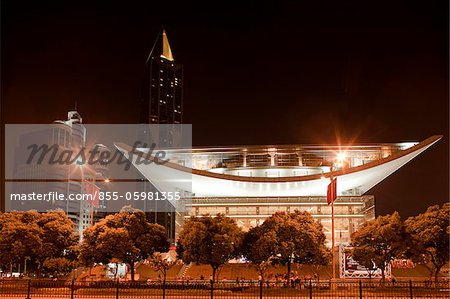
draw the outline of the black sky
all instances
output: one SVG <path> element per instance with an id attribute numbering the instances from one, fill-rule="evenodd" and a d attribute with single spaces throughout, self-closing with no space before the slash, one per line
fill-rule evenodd
<path id="1" fill-rule="evenodd" d="M 448 2 L 444 1 L 329 1 L 274 1 L 270 4 L 259 1 L 213 3 L 208 6 L 176 1 L 123 1 L 114 3 L 103 1 L 19 1 L 1 1 L 2 89 L 3 123 L 48 123 L 56 119 L 63 119 L 76 101 L 85 123 L 137 123 L 139 118 L 139 98 L 146 57 L 162 24 L 166 28 L 175 59 L 184 65 L 185 83 L 184 88 L 185 122 L 193 124 L 193 145 L 331 143 L 353 141 L 357 143 L 382 142 L 420 141 L 434 134 L 444 134 L 444 139 L 367 193 L 376 195 L 377 213 L 382 214 L 397 210 L 404 216 L 416 214 L 432 204 L 449 201 L 449 157 L 448 44 Z"/>

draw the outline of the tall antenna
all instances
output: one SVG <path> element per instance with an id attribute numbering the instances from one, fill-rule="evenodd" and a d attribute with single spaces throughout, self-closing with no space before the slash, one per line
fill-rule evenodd
<path id="1" fill-rule="evenodd" d="M 159 40 L 164 29 L 162 26 L 157 36 L 150 52 L 146 61 L 146 63 L 148 63 L 152 55 L 157 43 L 158 43 Z"/>

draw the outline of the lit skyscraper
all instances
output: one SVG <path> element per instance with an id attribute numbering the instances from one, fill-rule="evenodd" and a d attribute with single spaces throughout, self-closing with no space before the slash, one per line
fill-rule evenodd
<path id="1" fill-rule="evenodd" d="M 141 123 L 156 124 L 178 124 L 182 123 L 183 115 L 183 70 L 182 65 L 176 63 L 173 56 L 166 32 L 163 29 L 158 36 L 148 57 L 146 64 L 146 71 L 144 79 L 142 99 Z"/>
<path id="2" fill-rule="evenodd" d="M 162 30 L 157 37 L 148 57 L 146 63 L 146 70 L 143 83 L 142 94 L 141 117 L 140 122 L 144 124 L 181 124 L 183 120 L 183 70 L 182 65 L 175 62 L 166 32 Z M 167 230 L 168 238 L 173 241 L 175 237 L 175 212 L 170 204 L 166 203 L 158 203 L 154 202 L 152 208 L 144 208 L 144 210 L 151 210 L 147 214 L 148 219 L 153 222 L 163 225 Z M 146 178 L 141 177 L 140 182 L 137 186 L 137 190 L 146 192 L 151 191 L 156 192 L 157 190 L 154 186 L 148 185 Z M 159 145 L 172 146 L 172 136 L 163 135 L 153 136 Z"/>

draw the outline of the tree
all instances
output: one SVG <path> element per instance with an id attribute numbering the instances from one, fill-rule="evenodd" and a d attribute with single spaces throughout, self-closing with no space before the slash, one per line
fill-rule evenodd
<path id="1" fill-rule="evenodd" d="M 165 298 L 166 282 L 167 275 L 167 271 L 171 268 L 176 264 L 176 260 L 172 260 L 169 256 L 165 257 L 165 259 L 161 253 L 154 253 L 150 258 L 149 260 L 150 264 L 154 270 L 160 273 L 163 277 L 163 299 Z"/>
<path id="2" fill-rule="evenodd" d="M 70 271 L 76 267 L 76 262 L 68 259 L 66 258 L 49 258 L 44 261 L 43 265 L 43 269 L 46 274 L 57 276 L 63 275 L 67 275 Z"/>
<path id="3" fill-rule="evenodd" d="M 42 248 L 43 246 L 41 237 L 42 233 L 42 229 L 37 225 L 36 220 L 40 217 L 38 213 L 33 211 L 34 212 L 13 212 L 0 214 L 0 265 L 4 268 L 10 267 L 9 268 L 11 272 L 14 264 L 19 264 L 24 263 L 29 259 L 34 259 L 42 253 Z"/>
<path id="4" fill-rule="evenodd" d="M 449 260 L 450 251 L 449 250 L 449 238 L 450 228 L 449 224 L 450 214 L 450 204 L 446 203 L 441 208 L 437 205 L 429 207 L 426 212 L 417 216 L 408 218 L 405 222 L 406 230 L 410 234 L 413 244 L 410 251 L 408 252 L 408 256 L 416 263 L 424 264 L 430 272 L 430 279 L 434 274 L 435 282 L 437 282 L 440 270 Z"/>
<path id="5" fill-rule="evenodd" d="M 373 220 L 365 223 L 356 231 L 351 235 L 351 243 L 353 247 L 352 252 L 352 257 L 359 263 L 369 268 L 373 268 L 373 263 L 381 270 L 383 284 L 385 280 L 385 271 L 389 264 L 393 259 L 402 257 L 409 246 L 406 231 L 397 211 L 391 215 L 379 216 Z"/>
<path id="6" fill-rule="evenodd" d="M 63 211 L 57 210 L 44 213 L 37 213 L 36 211 L 22 212 L 13 212 L 0 214 L 0 260 L 2 264 L 9 264 L 11 268 L 14 263 L 28 265 L 25 263 L 29 260 L 28 269 L 35 270 L 39 277 L 44 264 L 47 259 L 64 258 L 71 261 L 75 259 L 74 253 L 78 242 L 78 237 L 73 228 L 75 226 Z"/>
<path id="7" fill-rule="evenodd" d="M 79 235 L 74 231 L 75 225 L 62 210 L 57 210 L 55 211 L 49 211 L 45 213 L 41 213 L 39 218 L 37 220 L 37 224 L 42 230 L 41 238 L 42 242 L 42 251 L 36 259 L 40 266 L 44 266 L 45 260 L 54 260 L 47 263 L 49 265 L 55 265 L 55 260 L 67 266 L 72 266 L 72 269 L 76 267 L 76 263 L 73 263 L 76 259 L 77 246 L 79 241 Z M 64 260 L 68 262 L 66 264 Z"/>
<path id="8" fill-rule="evenodd" d="M 100 261 L 103 257 L 101 253 L 97 250 L 98 238 L 99 235 L 102 231 L 97 224 L 92 227 L 87 227 L 83 232 L 83 239 L 80 245 L 79 250 L 79 259 L 81 264 L 87 267 L 94 267 L 95 263 Z"/>
<path id="9" fill-rule="evenodd" d="M 126 263 L 130 267 L 131 280 L 134 281 L 135 267 L 134 269 L 135 262 L 145 259 L 155 252 L 167 250 L 168 246 L 167 238 L 165 230 L 161 225 L 149 223 L 142 211 L 129 209 L 125 209 L 120 212 L 102 219 L 91 228 L 87 228 L 83 233 L 83 241 L 80 247 L 80 260 L 87 266 L 91 266 L 95 263 L 101 263 L 106 264 L 113 261 Z"/>
<path id="10" fill-rule="evenodd" d="M 193 262 L 199 264 L 209 264 L 212 269 L 212 283 L 216 278 L 216 272 L 220 266 L 239 255 L 239 250 L 243 234 L 241 229 L 237 225 L 235 221 L 220 214 L 215 217 L 208 216 L 196 217 L 191 217 L 184 225 L 179 237 L 179 241 L 178 252 L 185 263 Z"/>
<path id="11" fill-rule="evenodd" d="M 250 262 L 254 265 L 259 272 L 261 277 L 261 280 L 264 281 L 264 276 L 265 272 L 270 264 L 272 259 L 275 255 L 276 249 L 276 235 L 274 231 L 265 232 L 261 226 L 257 226 L 250 229 L 245 235 L 243 239 L 241 251 L 242 255 Z"/>
<path id="12" fill-rule="evenodd" d="M 247 248 L 245 256 L 255 263 L 267 262 L 268 253 L 257 253 L 257 246 L 261 246 L 266 250 L 270 252 L 270 259 L 274 262 L 287 266 L 287 283 L 290 284 L 291 267 L 292 263 L 307 264 L 313 265 L 318 264 L 325 265 L 329 263 L 332 254 L 325 244 L 326 238 L 324 234 L 322 225 L 315 220 L 308 212 L 296 211 L 292 213 L 278 212 L 269 217 L 258 229 L 253 230 L 247 240 L 250 240 L 247 247 L 251 246 L 255 248 Z"/>
<path id="13" fill-rule="evenodd" d="M 116 268 L 115 277 L 116 277 L 119 263 L 126 263 L 129 265 L 132 281 L 134 281 L 134 262 L 138 260 L 140 252 L 138 248 L 134 246 L 132 241 L 129 237 L 127 230 L 124 228 L 112 228 L 108 227 L 99 234 L 96 249 L 99 255 L 96 261 L 105 264 L 112 263 L 116 264 Z"/>

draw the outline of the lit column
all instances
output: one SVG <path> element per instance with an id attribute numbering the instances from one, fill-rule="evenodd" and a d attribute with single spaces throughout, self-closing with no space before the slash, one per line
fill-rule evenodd
<path id="1" fill-rule="evenodd" d="M 302 156 L 302 152 L 297 152 L 296 155 L 297 153 L 298 161 L 298 166 L 303 166 Z"/>
<path id="2" fill-rule="evenodd" d="M 275 166 L 275 161 L 276 153 L 274 149 L 269 149 L 270 162 L 270 166 Z"/>

